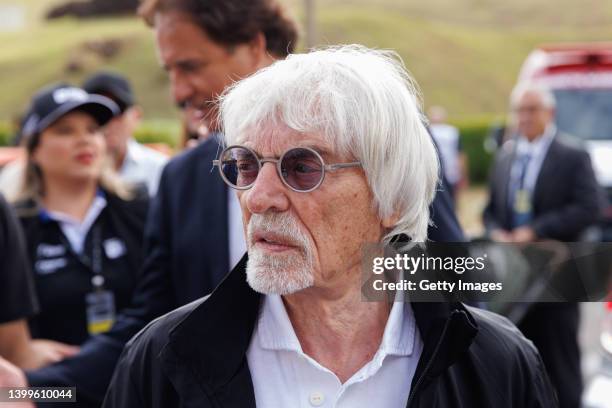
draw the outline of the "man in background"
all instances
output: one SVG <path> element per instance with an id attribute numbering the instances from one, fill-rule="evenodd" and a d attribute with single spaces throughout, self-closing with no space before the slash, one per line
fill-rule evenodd
<path id="1" fill-rule="evenodd" d="M 489 202 L 483 216 L 487 233 L 493 241 L 504 242 L 527 243 L 543 239 L 549 239 L 566 242 L 578 241 L 585 230 L 597 221 L 599 214 L 599 191 L 588 152 L 567 142 L 569 136 L 558 131 L 554 123 L 555 103 L 554 95 L 548 90 L 534 85 L 520 85 L 511 94 L 511 107 L 518 135 L 500 148 L 492 171 Z M 525 336 L 533 341 L 540 353 L 558 394 L 561 407 L 576 408 L 580 406 L 582 382 L 578 341 L 579 311 L 577 303 L 535 303 L 529 310 L 519 325 Z"/>
<path id="2" fill-rule="evenodd" d="M 428 111 L 428 115 L 430 122 L 429 128 L 438 148 L 440 158 L 443 164 L 444 174 L 451 190 L 451 194 L 456 200 L 459 191 L 467 187 L 469 181 L 467 167 L 468 169 L 467 157 L 463 151 L 459 131 L 456 127 L 446 123 L 447 117 L 447 112 L 442 106 L 432 106 Z"/>
<path id="3" fill-rule="evenodd" d="M 150 196 L 154 196 L 157 191 L 162 170 L 168 159 L 161 153 L 140 144 L 133 137 L 135 131 L 142 119 L 142 108 L 136 104 L 131 85 L 126 78 L 114 72 L 100 71 L 86 79 L 83 85 L 83 89 L 90 93 L 103 95 L 113 100 L 120 107 L 120 113 L 105 126 L 104 131 L 108 151 L 114 161 L 115 168 L 123 180 L 131 184 L 144 187 Z"/>

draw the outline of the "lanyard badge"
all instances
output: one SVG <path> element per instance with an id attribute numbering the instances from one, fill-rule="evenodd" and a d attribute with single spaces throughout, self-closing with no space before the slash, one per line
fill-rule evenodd
<path id="1" fill-rule="evenodd" d="M 93 290 L 85 296 L 86 304 L 87 327 L 90 335 L 95 335 L 109 331 L 114 323 L 116 315 L 114 293 L 105 289 L 105 279 L 102 273 L 102 265 L 101 242 L 100 230 L 97 227 L 93 232 L 93 251 L 91 263 L 93 274 L 91 281 Z"/>
<path id="2" fill-rule="evenodd" d="M 95 335 L 109 331 L 115 320 L 115 305 L 114 294 L 110 291 L 104 289 L 104 279 L 102 275 L 93 275 L 92 280 L 94 290 L 86 295 L 86 304 L 87 324 L 89 335 Z"/>
<path id="3" fill-rule="evenodd" d="M 514 206 L 513 207 L 515 213 L 529 213 L 532 211 L 531 204 L 530 192 L 522 187 L 521 189 L 517 190 L 515 194 Z"/>

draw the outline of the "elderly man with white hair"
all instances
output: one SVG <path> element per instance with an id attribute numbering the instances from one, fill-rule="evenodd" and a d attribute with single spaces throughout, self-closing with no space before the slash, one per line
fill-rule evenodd
<path id="1" fill-rule="evenodd" d="M 456 303 L 363 302 L 360 279 L 363 247 L 369 243 L 387 243 L 400 234 L 418 242 L 427 239 L 428 209 L 437 185 L 438 163 L 435 148 L 423 125 L 415 85 L 394 53 L 346 45 L 288 57 L 236 84 L 221 99 L 221 116 L 227 144 L 215 162 L 224 181 L 237 191 L 243 217 L 248 253 L 211 295 L 176 310 L 150 324 L 126 346 L 105 400 L 105 407 L 442 407 L 553 407 L 556 403 L 536 350 L 506 319 Z"/>

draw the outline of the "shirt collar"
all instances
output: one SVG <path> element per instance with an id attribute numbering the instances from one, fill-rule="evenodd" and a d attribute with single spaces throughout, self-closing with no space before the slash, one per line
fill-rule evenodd
<path id="1" fill-rule="evenodd" d="M 40 219 L 44 222 L 55 221 L 61 224 L 65 224 L 77 226 L 88 230 L 89 228 L 94 222 L 107 204 L 106 196 L 103 190 L 98 189 L 94 198 L 82 222 L 62 212 L 50 211 L 44 208 L 40 208 L 39 215 Z"/>
<path id="2" fill-rule="evenodd" d="M 551 123 L 545 128 L 544 133 L 540 136 L 533 142 L 529 142 L 525 136 L 521 135 L 518 138 L 517 149 L 517 153 L 520 155 L 528 154 L 533 155 L 539 154 L 545 151 L 554 137 L 557 130 L 555 125 Z"/>
<path id="3" fill-rule="evenodd" d="M 303 353 L 301 346 L 290 321 L 281 297 L 277 295 L 266 295 L 263 301 L 260 318 L 257 329 L 261 347 L 270 350 L 285 350 Z M 377 354 L 383 357 L 387 355 L 408 356 L 412 354 L 414 347 L 416 327 L 416 323 L 412 309 L 409 303 L 401 302 L 395 302 L 392 307 Z"/>
<path id="4" fill-rule="evenodd" d="M 404 302 L 394 302 L 385 329 L 380 349 L 387 355 L 408 356 L 412 354 L 414 346 L 416 328 L 416 324 L 410 303 Z"/>
<path id="5" fill-rule="evenodd" d="M 130 138 L 127 143 L 126 154 L 123 162 L 121 166 L 121 170 L 122 170 L 129 165 L 140 161 L 142 157 L 143 153 L 140 147 L 142 147 L 132 138 Z"/>
<path id="6" fill-rule="evenodd" d="M 286 350 L 301 353 L 302 349 L 291 323 L 280 295 L 273 294 L 264 296 L 260 318 L 257 329 L 258 329 L 261 347 L 265 349 L 274 350 Z"/>

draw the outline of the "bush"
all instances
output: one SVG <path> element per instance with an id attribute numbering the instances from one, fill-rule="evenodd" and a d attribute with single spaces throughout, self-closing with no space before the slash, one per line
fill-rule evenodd
<path id="1" fill-rule="evenodd" d="M 493 159 L 493 154 L 486 151 L 484 147 L 485 141 L 489 133 L 492 126 L 495 122 L 491 119 L 474 119 L 472 120 L 466 120 L 453 123 L 459 130 L 463 149 L 467 156 L 468 160 L 470 182 L 474 184 L 482 184 L 487 182 L 489 172 Z"/>
<path id="2" fill-rule="evenodd" d="M 179 129 L 179 125 L 173 121 L 161 121 L 146 121 L 137 129 L 134 136 L 140 143 L 162 143 L 167 145 L 174 149 L 178 145 Z M 10 146 L 14 135 L 15 130 L 12 124 L 8 122 L 0 121 L 0 146 Z"/>
<path id="3" fill-rule="evenodd" d="M 12 139 L 14 135 L 14 130 L 12 126 L 9 122 L 0 122 L 0 146 L 10 146 L 11 144 Z"/>
<path id="4" fill-rule="evenodd" d="M 178 143 L 180 128 L 178 121 L 145 121 L 136 131 L 134 136 L 138 142 L 146 144 L 149 143 L 162 143 L 167 145 L 173 149 L 177 147 Z"/>

